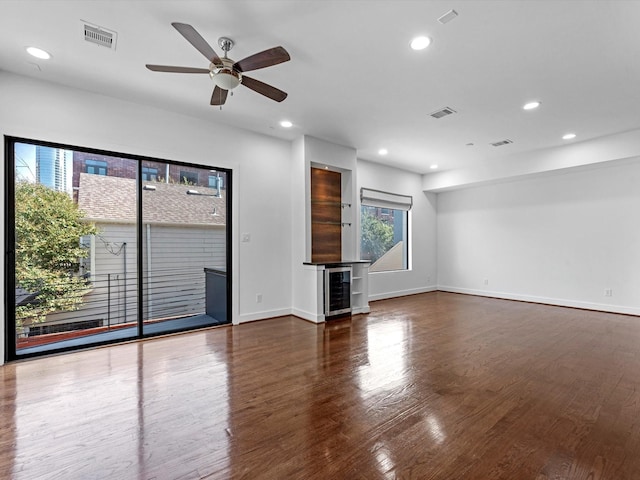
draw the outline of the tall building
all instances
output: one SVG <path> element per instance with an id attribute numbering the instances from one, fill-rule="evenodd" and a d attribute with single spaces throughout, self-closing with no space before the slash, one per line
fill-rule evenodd
<path id="1" fill-rule="evenodd" d="M 71 165 L 72 157 L 72 152 L 67 150 L 42 146 L 36 146 L 36 179 L 37 183 L 43 184 L 55 190 L 69 193 L 71 190 L 70 179 L 68 173 L 68 169 Z"/>

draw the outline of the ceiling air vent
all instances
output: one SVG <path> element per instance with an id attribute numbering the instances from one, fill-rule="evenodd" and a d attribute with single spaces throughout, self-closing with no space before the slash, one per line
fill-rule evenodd
<path id="1" fill-rule="evenodd" d="M 438 18 L 438 22 L 442 24 L 445 24 L 456 18 L 459 14 L 454 10 L 452 9 L 445 13 L 445 14 Z"/>
<path id="2" fill-rule="evenodd" d="M 96 26 L 85 23 L 84 26 L 84 39 L 89 42 L 112 49 L 115 49 L 117 34 L 116 32 L 107 30 Z"/>
<path id="3" fill-rule="evenodd" d="M 456 113 L 456 111 L 449 107 L 445 107 L 429 114 L 432 117 L 438 119 Z"/>
<path id="4" fill-rule="evenodd" d="M 513 141 L 508 139 L 507 139 L 493 143 L 491 143 L 492 146 L 497 147 L 513 143 Z"/>

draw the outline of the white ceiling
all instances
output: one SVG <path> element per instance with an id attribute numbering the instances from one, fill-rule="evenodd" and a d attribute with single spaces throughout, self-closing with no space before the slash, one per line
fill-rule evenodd
<path id="1" fill-rule="evenodd" d="M 212 123 L 221 122 L 289 140 L 304 134 L 357 148 L 358 157 L 426 174 L 436 162 L 441 171 L 474 166 L 508 155 L 565 144 L 562 134 L 576 132 L 575 142 L 640 128 L 640 1 L 454 1 L 350 0 L 110 1 L 0 0 L 0 69 L 190 115 Z M 279 104 L 241 86 L 222 109 L 208 105 L 213 87 L 209 76 L 150 72 L 145 63 L 208 68 L 208 61 L 171 26 L 171 21 L 191 24 L 222 55 L 216 40 L 224 35 L 237 42 L 229 56 L 236 60 L 280 44 L 290 52 L 292 61 L 253 72 L 249 75 L 288 92 L 288 98 Z M 118 32 L 115 52 L 85 41 L 83 37 L 83 21 Z M 429 35 L 434 43 L 418 53 L 409 48 L 410 39 L 417 34 Z M 54 55 L 50 61 L 36 60 L 25 53 L 26 46 L 39 46 Z M 459 113 L 436 121 L 427 114 L 447 105 Z M 443 26 L 437 19 L 452 8 L 460 15 Z M 535 111 L 523 111 L 523 103 L 539 99 L 543 104 Z M 277 124 L 284 118 L 293 121 L 294 127 L 286 131 Z M 488 144 L 508 138 L 515 143 L 501 148 Z M 382 146 L 390 151 L 385 158 L 376 153 Z"/>

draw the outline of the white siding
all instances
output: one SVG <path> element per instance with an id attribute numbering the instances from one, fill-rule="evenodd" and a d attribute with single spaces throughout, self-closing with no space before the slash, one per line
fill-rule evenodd
<path id="1" fill-rule="evenodd" d="M 88 265 L 93 288 L 89 294 L 84 296 L 84 304 L 79 311 L 47 315 L 46 323 L 63 323 L 88 320 L 100 320 L 104 326 L 137 321 L 137 299 L 136 294 L 137 286 L 136 267 L 137 257 L 135 224 L 97 224 L 99 231 L 92 243 L 94 250 L 92 254 L 94 265 Z"/>
<path id="2" fill-rule="evenodd" d="M 145 293 L 144 319 L 157 319 L 201 313 L 205 312 L 205 279 L 204 268 L 215 268 L 225 270 L 226 256 L 225 227 L 197 227 L 161 225 L 143 225 L 143 262 Z M 100 320 L 104 326 L 137 321 L 137 263 L 136 232 L 134 224 L 98 224 L 100 232 L 93 241 L 95 262 L 91 267 L 92 291 L 84 297 L 84 306 L 78 311 L 55 314 L 47 316 L 47 324 L 86 320 Z"/>
<path id="3" fill-rule="evenodd" d="M 145 248 L 150 237 L 150 252 L 146 252 L 143 260 L 145 276 L 145 319 L 156 319 L 189 314 L 205 313 L 205 279 L 204 268 L 214 268 L 226 271 L 225 227 L 195 227 L 150 225 L 144 227 L 144 242 Z"/>

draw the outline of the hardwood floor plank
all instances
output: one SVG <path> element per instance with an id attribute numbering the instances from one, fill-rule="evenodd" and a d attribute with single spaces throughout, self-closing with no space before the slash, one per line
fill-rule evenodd
<path id="1" fill-rule="evenodd" d="M 318 325 L 287 317 L 18 362 L 0 367 L 0 478 L 15 479 L 433 479 L 524 480 L 579 479 L 640 480 L 640 318 L 438 292 L 373 302 L 370 314 Z"/>

